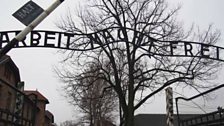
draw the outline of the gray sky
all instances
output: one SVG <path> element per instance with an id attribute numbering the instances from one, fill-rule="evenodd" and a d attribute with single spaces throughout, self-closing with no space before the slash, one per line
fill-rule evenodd
<path id="1" fill-rule="evenodd" d="M 53 66 L 57 64 L 61 57 L 56 53 L 57 49 L 43 48 L 25 48 L 21 49 L 13 49 L 7 54 L 10 55 L 19 68 L 22 81 L 25 81 L 25 89 L 37 89 L 45 96 L 49 99 L 50 103 L 47 107 L 55 116 L 55 121 L 58 123 L 67 120 L 74 119 L 78 113 L 74 113 L 74 108 L 71 107 L 63 96 L 61 96 L 63 93 L 60 88 L 63 84 L 58 81 L 53 72 Z M 184 22 L 184 27 L 189 27 L 193 23 L 199 26 L 203 29 L 207 28 L 209 24 L 213 23 L 215 28 L 220 29 L 224 35 L 224 18 L 223 14 L 224 10 L 224 0 L 169 0 L 172 4 L 172 6 L 178 3 L 182 5 L 182 8 L 179 13 L 178 19 Z M 0 7 L 1 16 L 0 25 L 0 31 L 15 30 L 20 30 L 26 27 L 11 15 L 24 4 L 29 0 L 1 0 Z M 50 30 L 61 31 L 55 26 L 55 22 L 59 21 L 61 17 L 65 16 L 68 8 L 74 11 L 78 4 L 78 0 L 65 0 L 65 2 L 58 8 L 46 19 L 35 29 L 38 30 Z M 159 113 L 165 113 L 165 99 L 163 95 L 159 98 L 157 97 L 152 100 L 153 104 L 146 104 L 137 111 L 137 113 L 150 113 L 154 112 Z M 44 8 L 47 8 L 49 4 L 53 3 L 55 0 L 32 0 Z M 220 44 L 218 45 L 224 47 L 223 35 Z M 224 82 L 223 78 L 218 80 Z M 158 104 L 160 104 L 160 108 L 158 108 Z M 221 74 L 224 72 L 220 72 L 220 76 Z M 147 103 L 151 103 L 150 101 Z"/>

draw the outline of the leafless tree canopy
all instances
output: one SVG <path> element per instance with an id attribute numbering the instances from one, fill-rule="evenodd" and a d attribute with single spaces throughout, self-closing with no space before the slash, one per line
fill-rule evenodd
<path id="1" fill-rule="evenodd" d="M 73 15 L 71 14 L 61 22 L 58 26 L 65 31 L 87 36 L 78 37 L 75 39 L 71 46 L 81 50 L 69 52 L 65 61 L 80 68 L 76 73 L 83 74 L 87 73 L 84 69 L 92 65 L 96 67 L 91 67 L 94 72 L 98 70 L 98 74 L 93 77 L 97 80 L 103 80 L 109 85 L 104 88 L 111 88 L 116 92 L 123 111 L 124 121 L 124 126 L 130 126 L 134 125 L 134 111 L 140 107 L 145 101 L 168 86 L 173 84 L 183 86 L 190 86 L 197 90 L 199 88 L 205 88 L 211 86 L 201 82 L 210 81 L 208 80 L 214 79 L 215 72 L 219 69 L 220 63 L 216 61 L 195 57 L 184 58 L 178 57 L 167 57 L 155 55 L 146 50 L 165 52 L 170 51 L 170 47 L 162 43 L 165 41 L 171 42 L 184 41 L 192 41 L 201 42 L 207 44 L 213 44 L 217 42 L 220 36 L 219 32 L 213 31 L 211 25 L 206 32 L 194 32 L 194 29 L 189 30 L 189 32 L 184 32 L 181 24 L 176 21 L 176 15 L 180 7 L 172 9 L 169 8 L 165 0 L 88 0 L 89 4 L 85 6 L 85 9 L 81 10 L 78 16 L 79 20 L 73 20 Z M 195 46 L 194 51 L 195 54 L 200 55 L 200 48 Z M 162 46 L 152 46 L 160 43 Z M 89 33 L 96 33 L 90 35 Z M 71 78 L 73 76 L 66 76 Z"/>
<path id="2" fill-rule="evenodd" d="M 59 70 L 57 71 L 58 75 L 66 85 L 64 86 L 64 90 L 71 104 L 79 108 L 79 109 L 83 116 L 79 119 L 79 123 L 82 124 L 88 124 L 91 126 L 95 126 L 102 123 L 102 126 L 105 121 L 109 123 L 113 123 L 118 109 L 117 108 L 118 103 L 117 102 L 118 100 L 116 95 L 114 91 L 112 90 L 111 89 L 109 84 L 105 81 L 101 79 L 99 79 L 100 74 L 98 70 L 96 68 L 97 66 L 92 65 L 85 69 L 86 68 L 84 68 L 82 73 L 76 75 L 72 71 L 72 73 L 68 71 L 70 70 L 63 71 L 66 73 L 61 73 Z"/>
<path id="3" fill-rule="evenodd" d="M 72 121 L 67 121 L 60 123 L 60 126 L 77 126 L 81 124 L 77 124 Z"/>

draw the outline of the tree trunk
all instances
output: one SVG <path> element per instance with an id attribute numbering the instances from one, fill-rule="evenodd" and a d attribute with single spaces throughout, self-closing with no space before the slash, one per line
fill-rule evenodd
<path id="1" fill-rule="evenodd" d="M 129 110 L 129 113 L 127 119 L 125 123 L 125 126 L 134 126 L 134 111 L 133 110 Z"/>
<path id="2" fill-rule="evenodd" d="M 129 90 L 128 103 L 128 108 L 126 116 L 127 114 L 127 116 L 125 120 L 125 126 L 134 126 L 134 85 L 133 87 L 134 83 L 133 79 L 132 78 L 134 77 L 130 76 L 130 80 L 131 80 L 133 81 L 130 81 L 129 85 L 129 89 L 128 92 Z"/>

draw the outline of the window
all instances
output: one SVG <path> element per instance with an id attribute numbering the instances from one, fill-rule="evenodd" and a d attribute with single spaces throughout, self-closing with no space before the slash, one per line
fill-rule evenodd
<path id="1" fill-rule="evenodd" d="M 6 110 L 9 110 L 10 111 L 12 104 L 11 106 L 12 100 L 12 93 L 8 92 L 7 99 L 6 103 L 7 101 L 6 106 Z"/>
<path id="2" fill-rule="evenodd" d="M 7 65 L 5 68 L 4 75 L 6 79 L 10 79 L 11 71 Z"/>
<path id="3" fill-rule="evenodd" d="M 2 91 L 2 86 L 0 82 L 0 95 Z"/>
<path id="4" fill-rule="evenodd" d="M 3 88 L 0 82 L 0 100 L 2 96 L 2 94 Z"/>

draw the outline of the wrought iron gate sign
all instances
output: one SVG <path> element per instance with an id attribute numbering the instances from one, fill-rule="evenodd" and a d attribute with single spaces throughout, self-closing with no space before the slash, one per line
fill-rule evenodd
<path id="1" fill-rule="evenodd" d="M 107 30 L 102 30 L 98 32 L 87 34 L 82 34 L 62 32 L 37 30 L 33 31 L 29 34 L 23 40 L 16 44 L 14 48 L 35 47 L 44 47 L 57 48 L 71 50 L 79 51 L 96 49 L 102 46 L 108 45 L 117 42 L 123 42 L 125 41 L 122 36 L 121 29 L 117 29 L 115 34 L 110 32 L 106 29 Z M 143 43 L 143 45 L 132 45 L 135 46 L 139 46 L 139 48 L 151 55 L 167 56 L 174 57 L 198 57 L 211 59 L 215 60 L 224 61 L 224 55 L 220 55 L 224 53 L 224 47 L 221 47 L 197 42 L 181 41 L 158 41 L 142 33 L 138 32 L 138 38 L 146 40 L 146 43 Z M 21 31 L 0 31 L 0 48 L 3 48 L 14 36 Z M 103 45 L 98 43 L 99 40 L 103 41 Z"/>
<path id="2" fill-rule="evenodd" d="M 13 16 L 25 25 L 27 26 L 35 19 L 44 11 L 41 7 L 32 1 L 30 1 L 28 2 L 13 14 Z"/>

